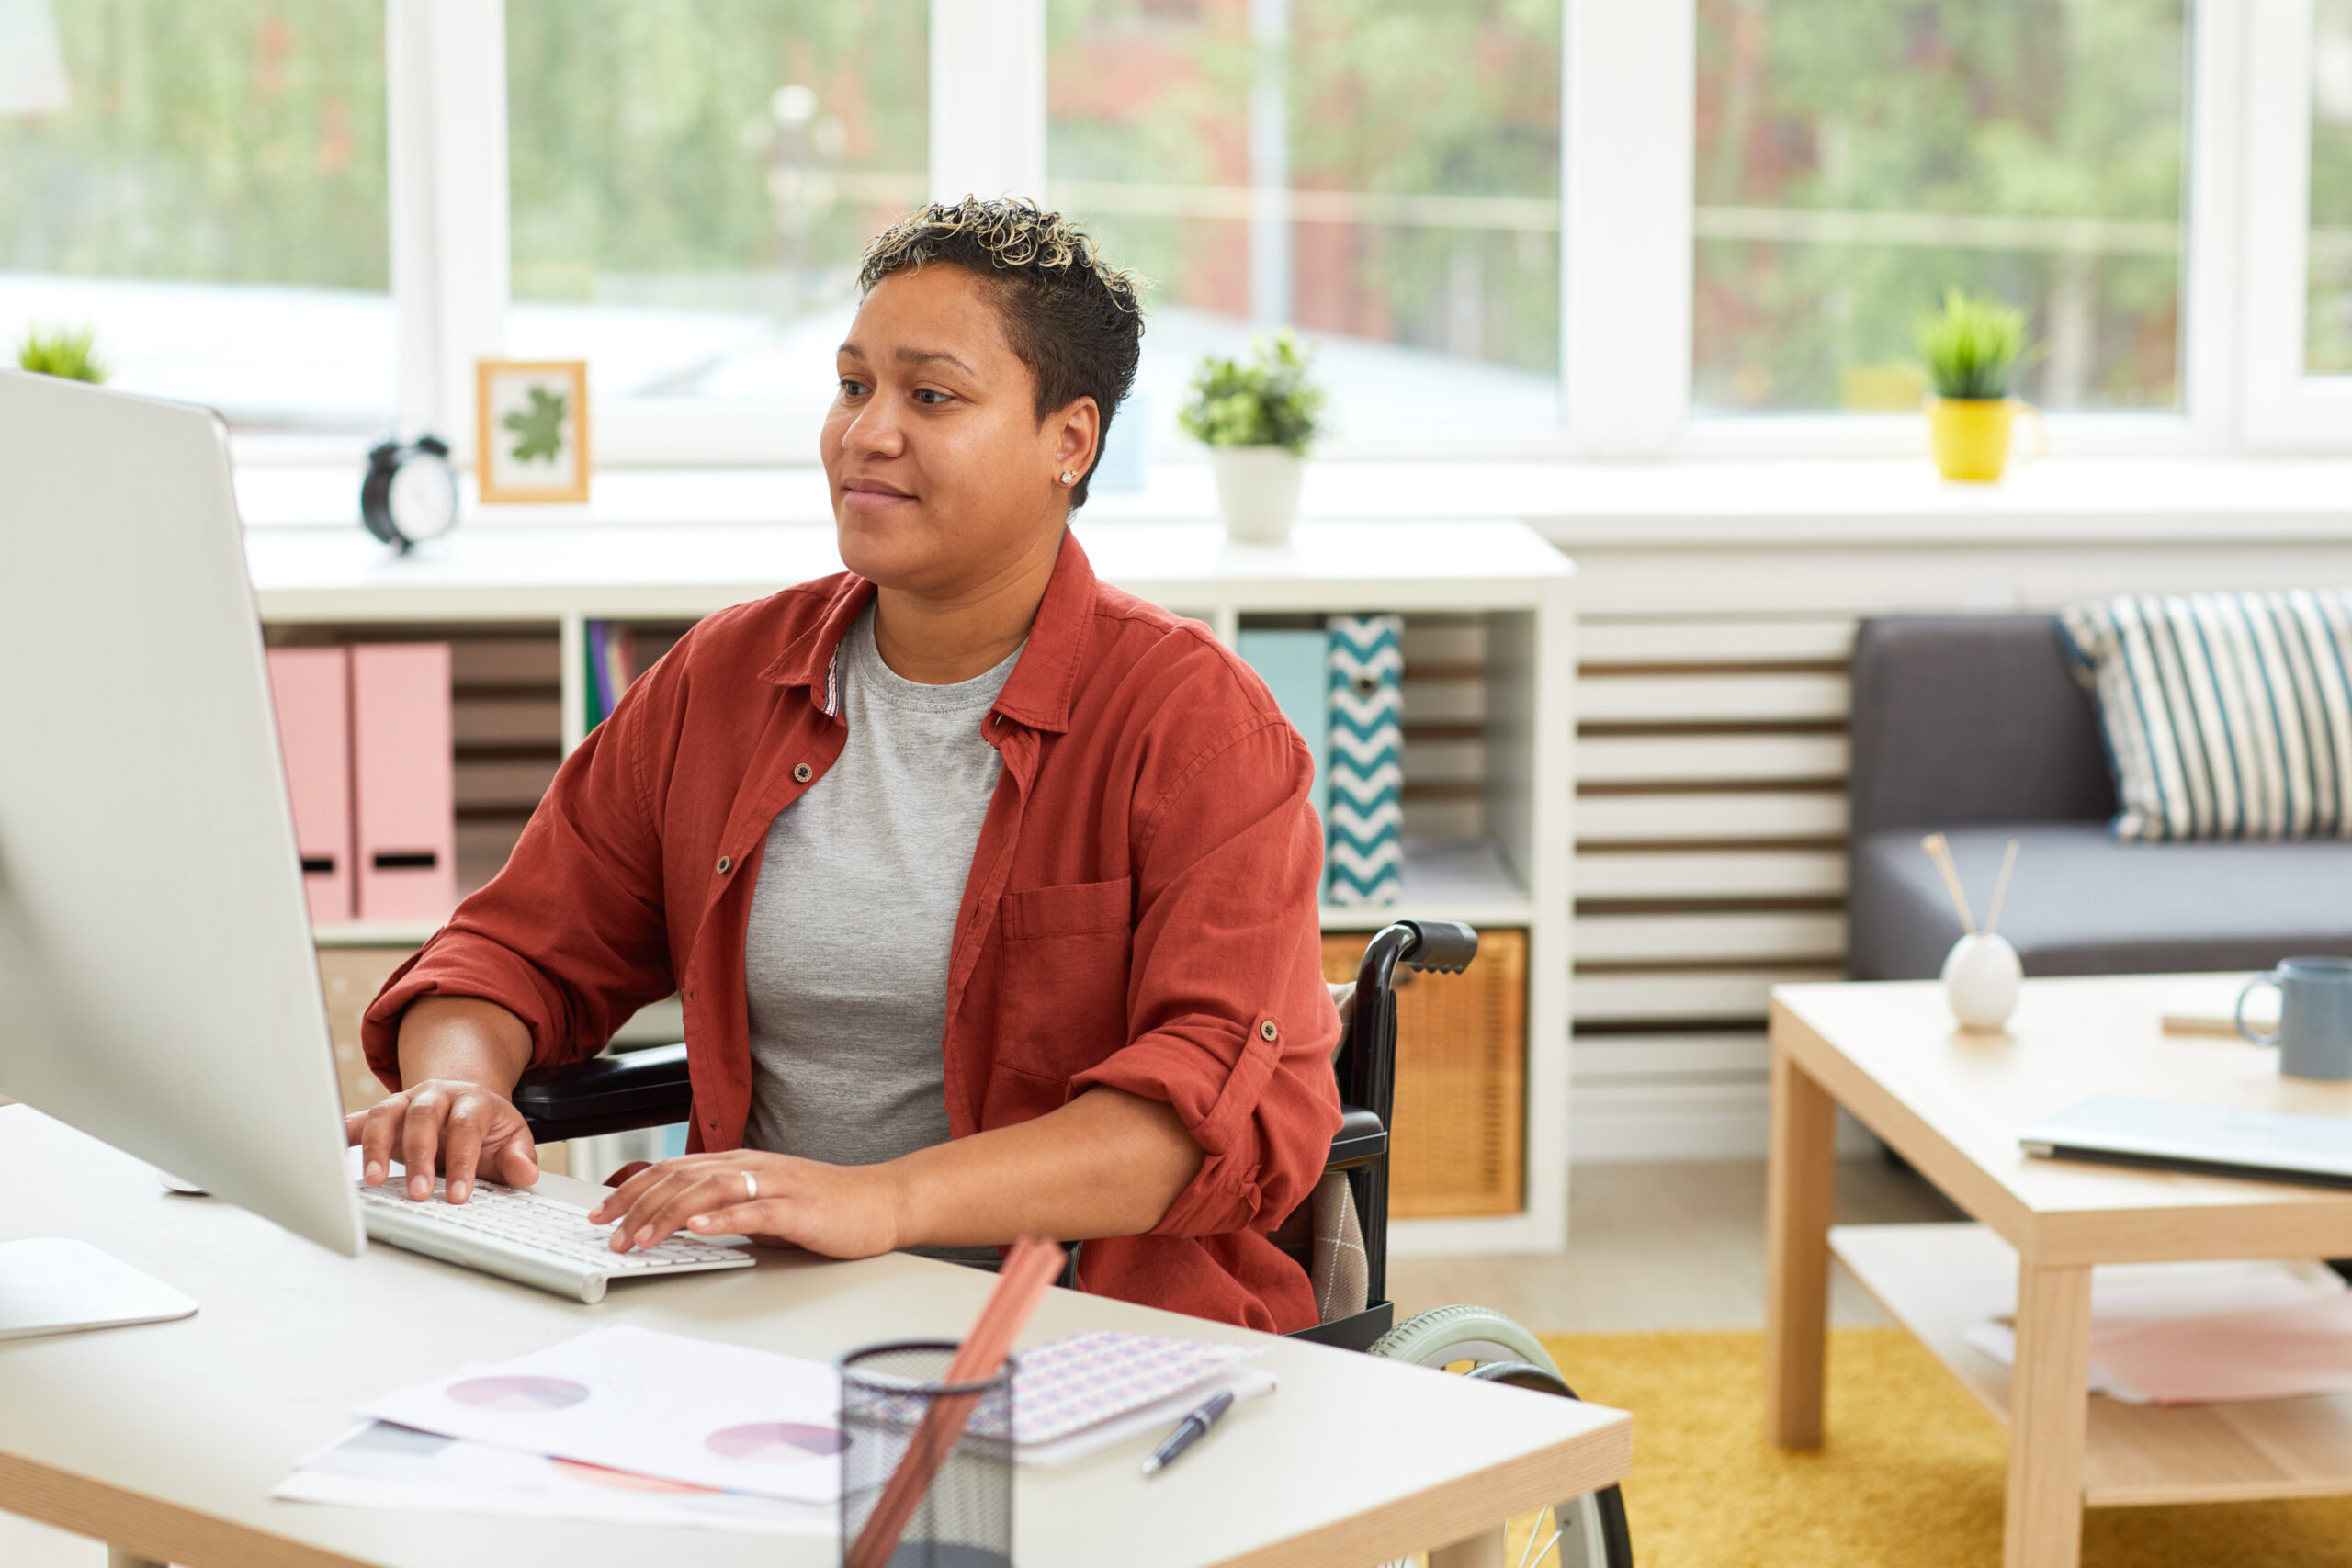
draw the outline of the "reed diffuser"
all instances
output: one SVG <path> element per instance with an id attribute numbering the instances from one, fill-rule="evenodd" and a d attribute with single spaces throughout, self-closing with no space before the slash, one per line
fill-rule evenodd
<path id="1" fill-rule="evenodd" d="M 1978 930 L 1951 852 L 1942 833 L 1928 834 L 1921 844 L 1939 872 L 1951 897 L 1964 933 L 1950 951 L 1940 974 L 1949 1007 L 1962 1028 L 1973 1031 L 1998 1031 L 2015 1011 L 2022 978 L 2021 962 L 2013 945 L 1995 931 L 2020 846 L 2016 839 L 2008 840 L 1984 929 Z"/>

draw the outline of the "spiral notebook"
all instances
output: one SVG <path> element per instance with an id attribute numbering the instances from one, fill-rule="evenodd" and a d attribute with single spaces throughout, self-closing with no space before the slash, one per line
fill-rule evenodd
<path id="1" fill-rule="evenodd" d="M 1070 1337 L 1020 1351 L 1014 1391 L 1014 1430 L 1017 1458 L 1026 1465 L 1057 1465 L 1144 1432 L 1161 1433 L 1221 1389 L 1232 1390 L 1237 1404 L 1274 1392 L 1273 1374 L 1247 1364 L 1260 1354 L 1256 1346 L 1195 1341 L 1099 1330 Z"/>

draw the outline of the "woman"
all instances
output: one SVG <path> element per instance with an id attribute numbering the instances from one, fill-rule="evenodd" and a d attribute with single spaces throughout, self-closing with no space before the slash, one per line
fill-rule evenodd
<path id="1" fill-rule="evenodd" d="M 385 986 L 364 1022 L 368 1060 L 395 1094 L 349 1124 L 371 1183 L 399 1156 L 420 1200 L 437 1164 L 461 1202 L 480 1172 L 519 1185 L 537 1179 L 534 1148 L 509 1096 L 525 1069 L 591 1056 L 634 1010 L 675 989 L 683 998 L 695 1099 L 688 1156 L 640 1170 L 597 1210 L 622 1250 L 686 1230 L 748 1233 L 847 1258 L 903 1247 L 980 1258 L 1023 1233 L 1083 1240 L 1082 1289 L 1280 1332 L 1315 1321 L 1307 1279 L 1266 1236 L 1313 1188 L 1339 1119 L 1329 1059 L 1339 1023 L 1319 974 L 1312 759 L 1258 680 L 1202 628 L 1097 581 L 1068 525 L 1136 369 L 1141 328 L 1134 279 L 1102 265 L 1083 231 L 1027 204 L 970 200 L 924 209 L 870 248 L 821 446 L 846 572 L 706 618 L 566 761 L 504 870 Z"/>

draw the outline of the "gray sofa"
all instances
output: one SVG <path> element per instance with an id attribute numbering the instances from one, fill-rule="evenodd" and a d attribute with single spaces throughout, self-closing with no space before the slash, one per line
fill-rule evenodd
<path id="1" fill-rule="evenodd" d="M 1919 840 L 1928 830 L 1946 833 L 1980 923 L 2008 838 L 2020 840 L 2019 858 L 1999 923 L 2030 975 L 2166 972 L 2262 968 L 2292 953 L 2352 953 L 2352 841 L 2119 843 L 2107 829 L 2116 802 L 2091 696 L 2075 680 L 2050 616 L 1881 618 L 1860 627 L 1852 660 L 1848 975 L 1859 980 L 1934 977 L 1962 927 Z"/>

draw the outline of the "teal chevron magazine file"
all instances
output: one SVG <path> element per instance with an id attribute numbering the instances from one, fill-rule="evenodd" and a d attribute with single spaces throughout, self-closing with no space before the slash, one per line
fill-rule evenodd
<path id="1" fill-rule="evenodd" d="M 1326 897 L 1332 905 L 1360 907 L 1393 904 L 1401 893 L 1401 726 L 1402 621 L 1397 615 L 1337 616 L 1329 620 L 1329 810 L 1327 814 Z"/>

